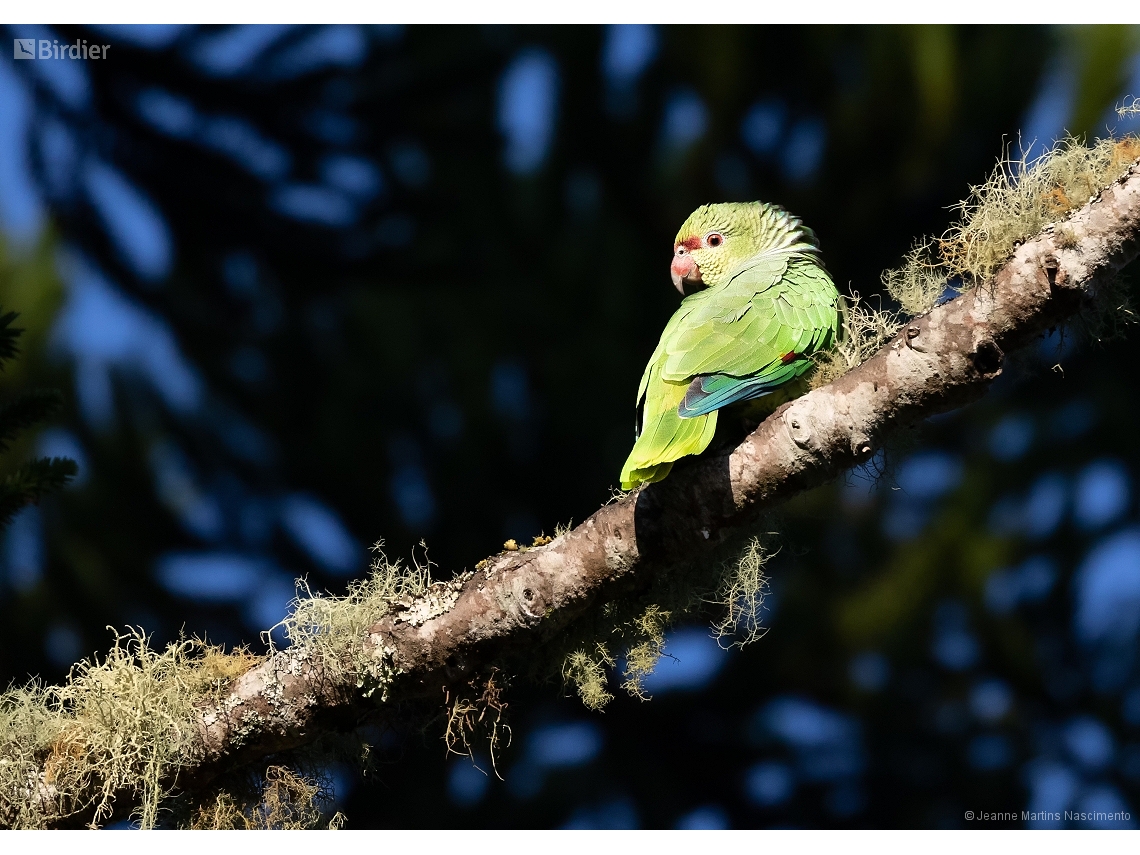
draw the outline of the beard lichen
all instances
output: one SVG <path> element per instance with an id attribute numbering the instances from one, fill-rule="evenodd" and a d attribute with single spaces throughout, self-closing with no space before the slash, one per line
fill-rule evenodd
<path id="1" fill-rule="evenodd" d="M 904 322 L 903 314 L 889 309 L 873 306 L 856 291 L 847 297 L 841 325 L 841 333 L 833 349 L 812 355 L 817 365 L 810 379 L 810 388 L 818 388 L 829 383 L 866 361 L 897 333 Z"/>
<path id="2" fill-rule="evenodd" d="M 769 585 L 765 567 L 777 550 L 766 545 L 775 537 L 775 533 L 766 533 L 763 539 L 754 535 L 733 562 L 728 562 L 712 602 L 724 610 L 723 616 L 713 624 L 713 634 L 722 647 L 742 647 L 759 639 L 768 631 L 761 624 L 761 613 Z"/>
<path id="3" fill-rule="evenodd" d="M 243 650 L 228 654 L 197 639 L 182 639 L 160 651 L 151 649 L 147 635 L 138 629 L 116 635 L 112 648 L 101 661 L 96 658 L 77 663 L 62 686 L 26 685 L 0 694 L 0 824 L 14 828 L 40 828 L 50 819 L 83 813 L 95 827 L 112 815 L 117 797 L 129 792 L 136 805 L 133 818 L 142 827 L 154 827 L 177 769 L 192 754 L 198 734 L 194 719 L 198 703 L 218 700 L 231 682 L 258 660 Z"/>
<path id="4" fill-rule="evenodd" d="M 899 309 L 869 306 L 856 292 L 849 300 L 842 335 L 832 351 L 817 355 L 812 387 L 822 386 L 864 362 L 897 333 L 908 319 L 929 312 L 943 298 L 986 283 L 1023 243 L 1051 225 L 1058 247 L 1071 248 L 1078 240 L 1063 220 L 1121 177 L 1140 159 L 1140 137 L 1128 135 L 1096 140 L 1091 146 L 1074 137 L 1064 138 L 1035 158 L 1004 156 L 984 183 L 971 187 L 968 197 L 957 205 L 958 219 L 938 238 L 923 238 L 904 257 L 901 265 L 882 273 L 882 285 Z M 1101 283 L 1081 315 L 1084 328 L 1093 339 L 1113 338 L 1133 317 L 1126 289 L 1114 278 Z M 1121 117 L 1137 113 L 1137 99 L 1133 99 L 1120 108 Z"/>
<path id="5" fill-rule="evenodd" d="M 148 636 L 140 629 L 117 633 L 107 655 L 77 663 L 61 686 L 48 686 L 35 682 L 0 693 L 0 828 L 41 828 L 75 816 L 95 827 L 124 812 L 119 799 L 134 805 L 132 820 L 143 829 L 159 826 L 164 805 L 174 804 L 179 769 L 196 761 L 204 712 L 223 703 L 232 682 L 267 659 L 240 648 L 229 652 L 198 639 L 182 638 L 163 649 L 153 649 Z M 291 644 L 286 662 L 317 664 L 325 680 L 372 691 L 386 688 L 394 675 L 389 656 L 369 647 L 369 628 L 389 613 L 405 614 L 411 623 L 451 607 L 459 582 L 431 583 L 430 562 L 413 559 L 411 567 L 387 560 L 377 543 L 369 577 L 351 584 L 343 597 L 314 594 L 302 579 L 290 614 L 279 624 Z M 280 769 L 266 779 L 267 794 L 256 804 L 238 793 L 216 793 L 210 827 L 261 827 L 266 818 L 283 817 L 278 827 L 311 827 L 304 787 Z M 223 824 L 226 815 L 237 825 Z"/>
<path id="6" fill-rule="evenodd" d="M 178 789 L 179 770 L 195 763 L 204 719 L 212 708 L 224 708 L 234 681 L 268 660 L 243 649 L 228 652 L 197 639 L 182 639 L 157 651 L 140 629 L 116 635 L 108 655 L 76 664 L 62 686 L 29 685 L 0 694 L 0 826 L 37 829 L 77 816 L 94 828 L 125 814 L 124 802 L 134 806 L 132 818 L 140 828 L 175 825 L 196 828 L 313 828 L 321 824 L 328 790 L 320 776 L 321 749 L 303 761 L 281 757 L 261 764 L 262 776 L 240 771 L 218 780 L 204 793 Z M 388 560 L 377 543 L 369 577 L 350 584 L 342 597 L 315 592 L 301 579 L 289 614 L 278 626 L 290 643 L 285 652 L 270 650 L 269 656 L 286 668 L 317 666 L 325 682 L 384 695 L 395 674 L 391 659 L 369 632 L 385 616 L 417 625 L 452 606 L 467 574 L 445 583 L 432 581 L 430 561 L 413 559 L 410 566 Z M 607 687 L 607 671 L 622 662 L 622 688 L 632 696 L 648 699 L 643 682 L 663 655 L 667 629 L 676 617 L 715 600 L 729 611 L 713 633 L 719 636 L 746 625 L 746 641 L 757 636 L 753 622 L 763 583 L 752 545 L 731 568 L 703 564 L 657 582 L 644 597 L 604 603 L 561 663 L 563 679 L 576 687 L 586 706 L 600 711 L 612 697 Z M 444 740 L 449 751 L 473 756 L 477 740 L 489 743 L 494 766 L 501 743 L 509 743 L 503 673 L 493 668 L 445 697 L 446 721 Z"/>
<path id="7" fill-rule="evenodd" d="M 621 689 L 634 698 L 649 700 L 644 681 L 655 669 L 663 655 L 668 655 L 666 632 L 679 618 L 710 610 L 719 613 L 709 633 L 722 646 L 743 646 L 760 638 L 765 631 L 760 622 L 763 602 L 768 583 L 763 569 L 775 551 L 768 546 L 775 534 L 752 537 L 728 560 L 694 563 L 675 573 L 661 575 L 641 598 L 610 600 L 573 632 L 562 648 L 561 675 L 565 687 L 573 687 L 586 708 L 601 712 L 614 696 L 609 687 L 609 674 L 621 665 Z"/>
<path id="8" fill-rule="evenodd" d="M 644 689 L 643 680 L 653 672 L 662 655 L 665 642 L 665 632 L 671 622 L 672 612 L 663 609 L 657 604 L 651 603 L 629 624 L 629 632 L 637 641 L 629 647 L 626 653 L 621 688 L 629 694 L 642 700 L 650 700 Z"/>
<path id="9" fill-rule="evenodd" d="M 623 659 L 621 688 L 633 697 L 649 701 L 642 682 L 653 671 L 663 652 L 665 634 L 675 614 L 682 612 L 693 605 L 690 594 L 684 593 L 684 601 L 651 592 L 631 603 L 615 600 L 605 603 L 593 616 L 573 632 L 568 651 L 562 657 L 560 671 L 565 686 L 573 686 L 584 705 L 594 711 L 601 711 L 614 698 L 608 687 L 609 672 Z M 668 603 L 672 608 L 663 608 Z"/>
<path id="10" fill-rule="evenodd" d="M 475 677 L 459 690 L 444 689 L 447 720 L 444 741 L 448 753 L 468 757 L 474 762 L 476 743 L 485 742 L 489 750 L 492 768 L 498 777 L 497 757 L 496 753 L 511 744 L 511 730 L 506 718 L 508 705 L 503 697 L 504 681 L 497 668 L 493 668 L 485 677 Z"/>
<path id="11" fill-rule="evenodd" d="M 374 648 L 369 635 L 370 628 L 393 611 L 403 614 L 408 622 L 416 624 L 444 611 L 454 603 L 463 575 L 448 583 L 432 583 L 430 562 L 425 553 L 422 561 L 414 555 L 410 567 L 388 559 L 379 540 L 372 548 L 374 555 L 368 577 L 349 583 L 345 596 L 335 596 L 313 592 L 304 580 L 298 581 L 298 595 L 289 614 L 278 624 L 288 640 L 293 657 L 306 657 L 319 663 L 327 680 L 342 683 L 355 682 L 356 688 L 364 688 L 366 697 L 380 690 L 382 700 L 394 675 L 389 657 Z"/>
<path id="12" fill-rule="evenodd" d="M 958 205 L 960 219 L 939 239 L 937 263 L 948 277 L 960 279 L 964 288 L 976 285 L 989 279 L 1020 244 L 1090 201 L 1105 188 L 1123 176 L 1140 156 L 1140 139 L 1134 136 L 1098 139 L 1089 147 L 1075 137 L 1064 138 L 1037 158 L 1003 158 L 986 182 L 972 189 L 969 197 Z"/>
<path id="13" fill-rule="evenodd" d="M 195 804 L 182 826 L 193 830 L 304 830 L 324 827 L 335 830 L 343 826 L 345 817 L 338 812 L 328 821 L 323 820 L 332 802 L 330 779 L 319 772 L 303 774 L 286 766 L 273 764 L 266 767 L 262 776 L 245 775 L 243 780 L 230 780 L 224 788 L 216 788 Z"/>
<path id="14" fill-rule="evenodd" d="M 562 673 L 564 684 L 574 686 L 584 706 L 593 711 L 602 711 L 614 697 L 608 689 L 608 668 L 613 668 L 617 661 L 604 643 L 596 642 L 592 649 L 578 648 L 567 654 L 563 662 Z"/>

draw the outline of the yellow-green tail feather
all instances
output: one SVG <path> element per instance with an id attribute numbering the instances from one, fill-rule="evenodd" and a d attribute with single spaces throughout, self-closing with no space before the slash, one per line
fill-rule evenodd
<path id="1" fill-rule="evenodd" d="M 632 489 L 641 484 L 660 480 L 670 473 L 673 462 L 684 456 L 699 454 L 707 448 L 716 431 L 717 411 L 693 418 L 683 419 L 678 415 L 678 408 L 689 385 L 661 380 L 658 369 L 651 372 L 647 389 L 643 428 L 622 470 L 621 483 L 623 489 Z"/>

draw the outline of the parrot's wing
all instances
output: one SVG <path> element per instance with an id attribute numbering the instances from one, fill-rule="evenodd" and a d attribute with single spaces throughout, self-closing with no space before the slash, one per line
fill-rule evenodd
<path id="1" fill-rule="evenodd" d="M 703 308 L 701 299 L 708 292 L 698 292 L 685 298 L 678 309 L 669 320 L 653 353 L 646 367 L 639 385 L 637 400 L 639 404 L 646 392 L 653 369 L 666 361 L 669 350 L 669 343 L 681 334 L 685 328 L 692 324 L 691 316 Z M 675 378 L 669 375 L 667 368 L 661 374 L 667 380 L 687 380 L 688 378 Z M 699 319 L 696 323 L 703 323 Z"/>
<path id="2" fill-rule="evenodd" d="M 781 322 L 775 314 L 775 298 L 787 270 L 788 255 L 781 254 L 762 258 L 755 264 L 739 274 L 724 288 L 699 292 L 686 299 L 682 311 L 691 301 L 691 307 L 684 318 L 675 317 L 680 323 L 671 323 L 661 338 L 665 354 L 662 377 L 673 382 L 687 382 L 697 375 L 721 371 L 740 375 L 752 373 L 768 361 L 738 371 L 734 369 L 742 358 L 750 363 L 758 350 L 767 351 L 760 342 L 772 339 Z"/>
<path id="3" fill-rule="evenodd" d="M 656 347 L 643 373 L 638 389 L 636 400 L 637 417 L 635 424 L 635 437 L 640 437 L 643 427 L 643 404 L 654 370 L 659 367 L 666 357 L 666 345 L 671 336 L 675 335 L 678 328 L 685 323 L 686 318 L 694 309 L 696 305 L 694 298 L 700 296 L 699 291 L 698 294 L 691 295 L 683 300 L 681 305 L 668 322 Z"/>
<path id="4" fill-rule="evenodd" d="M 696 295 L 706 298 L 690 312 L 684 322 L 662 339 L 666 357 L 661 377 L 674 382 L 692 381 L 678 412 L 684 419 L 705 414 L 725 406 L 765 395 L 805 373 L 811 367 L 810 354 L 831 344 L 838 322 L 838 293 L 826 272 L 811 260 L 781 255 L 763 259 L 734 278 L 726 288 L 718 292 Z"/>
<path id="5" fill-rule="evenodd" d="M 809 360 L 800 359 L 785 365 L 777 365 L 750 378 L 739 378 L 721 374 L 704 375 L 692 380 L 678 409 L 679 415 L 684 419 L 706 414 L 731 404 L 744 402 L 768 395 L 803 374 L 812 364 Z"/>

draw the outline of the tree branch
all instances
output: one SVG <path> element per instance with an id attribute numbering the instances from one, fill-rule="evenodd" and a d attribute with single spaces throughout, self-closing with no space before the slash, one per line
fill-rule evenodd
<path id="1" fill-rule="evenodd" d="M 558 634 L 621 584 L 636 589 L 729 541 L 754 524 L 760 512 L 834 478 L 871 457 L 892 434 L 925 418 L 977 400 L 1002 370 L 1005 355 L 1079 312 L 1105 282 L 1140 253 L 1140 172 L 1137 165 L 1064 222 L 1063 230 L 1050 227 L 1020 247 L 992 280 L 912 320 L 871 359 L 832 382 L 781 407 L 733 450 L 681 463 L 666 480 L 640 488 L 601 508 L 582 524 L 543 547 L 498 555 L 469 576 L 433 585 L 427 595 L 398 608 L 371 627 L 363 644 L 367 655 L 390 676 L 379 700 L 366 698 L 355 682 L 334 676 L 301 648 L 278 652 L 234 681 L 222 701 L 200 711 L 197 746 L 178 773 L 179 787 L 200 787 L 234 765 L 311 742 L 329 728 L 347 728 L 399 702 L 422 699 L 438 702 L 445 687 L 458 685 L 507 653 L 523 654 Z M 52 787 L 41 779 L 40 789 L 49 804 Z"/>

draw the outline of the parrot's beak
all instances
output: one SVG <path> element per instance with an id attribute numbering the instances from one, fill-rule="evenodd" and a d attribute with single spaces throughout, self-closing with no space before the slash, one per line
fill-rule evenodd
<path id="1" fill-rule="evenodd" d="M 685 297 L 685 285 L 703 285 L 700 269 L 689 253 L 679 253 L 674 256 L 671 266 L 671 276 L 674 286 Z"/>

